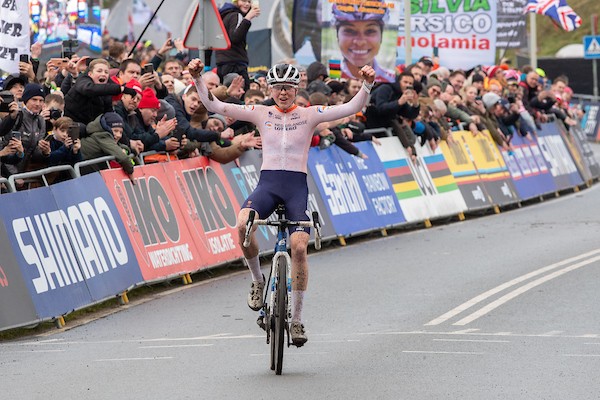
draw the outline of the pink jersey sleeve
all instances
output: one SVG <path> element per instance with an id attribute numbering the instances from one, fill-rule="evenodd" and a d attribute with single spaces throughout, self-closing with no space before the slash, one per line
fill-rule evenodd
<path id="1" fill-rule="evenodd" d="M 338 119 L 352 115 L 360 112 L 367 103 L 370 94 L 363 86 L 355 96 L 347 103 L 339 105 L 326 107 L 324 106 L 314 106 L 310 108 L 316 108 L 318 112 L 314 114 L 313 121 L 316 125 L 322 122 L 332 121 Z"/>
<path id="2" fill-rule="evenodd" d="M 266 107 L 265 106 L 259 105 L 252 105 L 250 106 L 226 103 L 221 101 L 209 92 L 201 77 L 199 77 L 193 80 L 202 103 L 208 111 L 224 115 L 238 120 L 250 122 L 257 125 L 260 120 L 261 109 Z"/>

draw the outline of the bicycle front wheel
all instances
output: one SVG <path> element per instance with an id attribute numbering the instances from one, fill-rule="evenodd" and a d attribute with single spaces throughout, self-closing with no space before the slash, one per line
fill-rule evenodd
<path id="1" fill-rule="evenodd" d="M 271 343 L 272 359 L 275 363 L 275 371 L 277 375 L 281 375 L 283 363 L 284 341 L 286 332 L 287 294 L 287 260 L 283 257 L 279 257 L 277 269 L 278 273 L 275 297 L 274 315 L 274 332 Z"/>

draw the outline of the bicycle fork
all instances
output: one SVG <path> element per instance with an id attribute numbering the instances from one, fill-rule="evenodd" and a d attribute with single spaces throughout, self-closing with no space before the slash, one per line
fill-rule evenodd
<path id="1" fill-rule="evenodd" d="M 276 292 L 280 278 L 278 271 L 278 263 L 281 257 L 285 258 L 286 266 L 286 281 L 284 287 L 286 291 L 286 324 L 285 328 L 287 335 L 288 348 L 290 343 L 289 322 L 291 319 L 291 284 L 292 280 L 291 275 L 291 258 L 287 251 L 277 251 L 273 257 L 272 262 L 272 266 L 270 274 L 268 299 L 265 299 L 266 310 L 262 307 L 259 319 L 263 318 L 263 324 L 259 323 L 262 328 L 266 330 L 267 334 L 267 344 L 270 343 L 271 330 L 273 322 L 272 316 L 274 316 Z"/>

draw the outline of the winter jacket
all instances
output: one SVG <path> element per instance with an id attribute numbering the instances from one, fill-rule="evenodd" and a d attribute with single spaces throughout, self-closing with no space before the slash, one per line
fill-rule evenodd
<path id="1" fill-rule="evenodd" d="M 240 64 L 247 66 L 249 61 L 247 51 L 246 37 L 252 22 L 246 18 L 239 8 L 230 3 L 226 3 L 220 10 L 222 20 L 231 42 L 231 47 L 227 50 L 222 50 L 216 51 L 216 61 L 217 65 L 227 64 L 231 63 Z"/>
<path id="2" fill-rule="evenodd" d="M 87 125 L 94 120 L 100 115 L 106 112 L 113 111 L 112 102 L 112 96 L 117 95 L 121 93 L 121 87 L 111 80 L 103 84 L 95 84 L 89 75 L 80 75 L 65 97 L 65 115 L 73 119 L 74 121 L 83 123 Z"/>
<path id="3" fill-rule="evenodd" d="M 51 135 L 49 142 L 51 150 L 50 154 L 47 158 L 47 166 L 64 165 L 70 165 L 72 166 L 76 163 L 82 161 L 82 156 L 80 151 L 76 154 L 73 153 L 71 148 L 64 145 L 64 143 L 57 140 Z"/>
<path id="4" fill-rule="evenodd" d="M 115 156 L 116 160 L 122 167 L 125 172 L 129 175 L 133 174 L 134 167 L 132 161 L 128 155 L 130 150 L 127 146 L 117 143 L 112 133 L 107 131 L 102 125 L 101 120 L 104 117 L 101 115 L 87 125 L 88 136 L 81 139 L 81 151 L 83 159 L 87 160 L 110 155 Z"/>
<path id="5" fill-rule="evenodd" d="M 367 126 L 369 129 L 382 127 L 386 128 L 391 126 L 391 121 L 400 117 L 411 120 L 419 116 L 420 109 L 420 105 L 414 106 L 407 103 L 399 106 L 398 101 L 403 94 L 398 81 L 390 84 L 382 84 L 375 89 L 371 95 L 371 105 L 366 109 Z"/>
<path id="6" fill-rule="evenodd" d="M 220 141 L 220 134 L 209 130 L 195 128 L 190 125 L 191 115 L 187 113 L 182 101 L 178 96 L 171 94 L 164 99 L 174 108 L 177 121 L 177 127 L 174 134 L 180 141 L 184 134 L 190 140 L 201 142 L 205 142 Z"/>

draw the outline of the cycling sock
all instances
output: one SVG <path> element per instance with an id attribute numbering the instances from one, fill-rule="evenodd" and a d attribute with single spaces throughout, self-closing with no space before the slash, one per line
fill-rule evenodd
<path id="1" fill-rule="evenodd" d="M 258 255 L 249 259 L 246 259 L 248 266 L 252 275 L 252 279 L 253 281 L 262 282 L 265 280 L 264 279 L 260 266 L 259 258 Z"/>
<path id="2" fill-rule="evenodd" d="M 292 304 L 292 322 L 301 322 L 302 316 L 302 311 L 304 295 L 305 291 L 297 290 L 291 290 Z"/>

